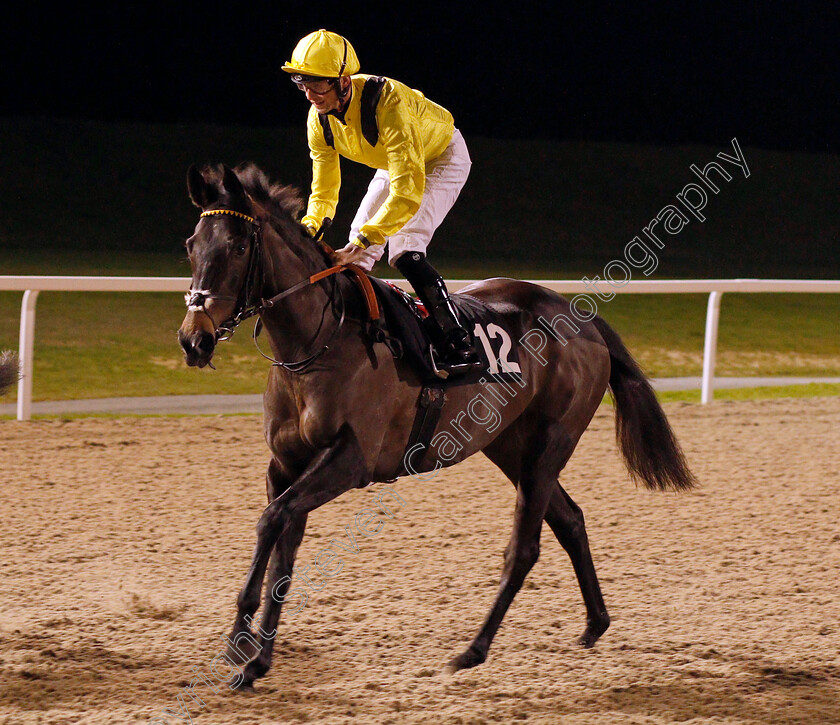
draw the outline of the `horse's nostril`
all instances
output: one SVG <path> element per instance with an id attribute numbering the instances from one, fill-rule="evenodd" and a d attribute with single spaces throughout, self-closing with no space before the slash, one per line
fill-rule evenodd
<path id="1" fill-rule="evenodd" d="M 196 332 L 188 333 L 179 332 L 179 342 L 184 352 L 186 362 L 190 366 L 197 366 L 201 368 L 208 364 L 212 356 L 215 345 L 215 338 L 211 333 L 195 331 Z"/>
<path id="2" fill-rule="evenodd" d="M 209 354 L 213 352 L 215 344 L 214 336 L 208 333 L 202 332 L 196 347 L 199 351 L 205 354 Z"/>

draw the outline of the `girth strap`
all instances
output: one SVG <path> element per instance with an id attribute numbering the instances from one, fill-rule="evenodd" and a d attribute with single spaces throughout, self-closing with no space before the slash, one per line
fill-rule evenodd
<path id="1" fill-rule="evenodd" d="M 444 406 L 446 402 L 446 393 L 442 388 L 434 386 L 423 386 L 417 404 L 417 410 L 411 432 L 402 458 L 397 476 L 403 475 L 410 472 L 405 467 L 406 458 L 411 450 L 420 444 L 424 453 L 419 454 L 418 463 L 422 461 L 433 437 Z"/>

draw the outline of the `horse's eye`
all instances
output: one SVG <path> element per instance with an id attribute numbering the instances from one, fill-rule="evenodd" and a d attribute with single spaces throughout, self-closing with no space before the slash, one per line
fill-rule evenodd
<path id="1" fill-rule="evenodd" d="M 243 256 L 247 250 L 247 245 L 243 242 L 239 242 L 235 247 L 235 253 L 240 256 Z"/>

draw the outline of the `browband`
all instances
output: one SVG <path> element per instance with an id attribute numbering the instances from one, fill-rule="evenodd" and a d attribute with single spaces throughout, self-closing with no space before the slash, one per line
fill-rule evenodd
<path id="1" fill-rule="evenodd" d="M 256 223 L 255 218 L 240 212 L 228 209 L 218 209 L 214 210 L 205 211 L 200 214 L 200 217 L 203 217 L 219 215 L 231 215 L 245 220 L 251 223 Z"/>

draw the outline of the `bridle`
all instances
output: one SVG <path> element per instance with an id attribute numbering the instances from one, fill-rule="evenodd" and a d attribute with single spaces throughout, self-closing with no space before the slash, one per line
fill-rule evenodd
<path id="1" fill-rule="evenodd" d="M 215 209 L 202 212 L 200 218 L 221 215 L 230 215 L 252 224 L 250 252 L 245 280 L 237 297 L 215 294 L 207 290 L 190 289 L 185 298 L 188 311 L 201 312 L 207 315 L 214 327 L 216 342 L 228 341 L 232 336 L 239 324 L 270 309 L 283 299 L 300 290 L 333 276 L 332 290 L 324 307 L 318 330 L 322 327 L 327 308 L 335 306 L 335 296 L 337 291 L 340 302 L 340 312 L 338 321 L 330 336 L 321 349 L 301 360 L 293 362 L 283 362 L 265 354 L 260 348 L 257 340 L 261 327 L 261 319 L 254 327 L 253 338 L 258 352 L 274 366 L 281 367 L 292 372 L 302 372 L 328 350 L 345 320 L 346 307 L 340 286 L 333 275 L 345 269 L 345 265 L 337 265 L 309 276 L 269 299 L 265 299 L 261 295 L 264 285 L 264 271 L 262 263 L 262 225 L 256 218 L 231 209 Z M 230 317 L 218 324 L 206 308 L 207 300 L 232 301 L 236 303 Z"/>
<path id="2" fill-rule="evenodd" d="M 200 218 L 221 215 L 230 215 L 244 220 L 252 225 L 250 256 L 245 281 L 237 297 L 214 294 L 208 290 L 195 290 L 191 288 L 185 299 L 189 311 L 200 311 L 207 315 L 213 324 L 217 342 L 228 340 L 241 322 L 259 313 L 258 290 L 262 289 L 260 254 L 262 235 L 260 223 L 253 217 L 231 209 L 217 209 L 202 212 Z M 232 301 L 236 303 L 232 316 L 218 325 L 204 304 L 209 300 Z"/>

